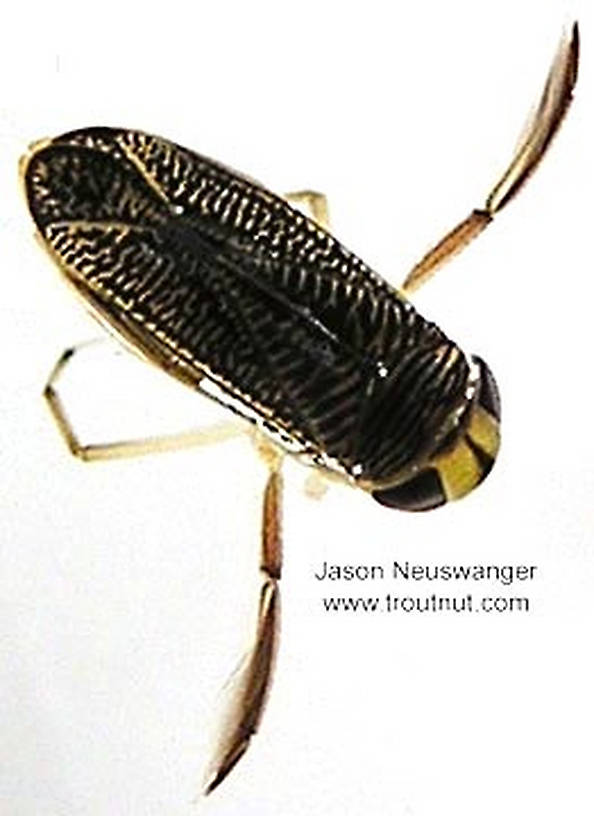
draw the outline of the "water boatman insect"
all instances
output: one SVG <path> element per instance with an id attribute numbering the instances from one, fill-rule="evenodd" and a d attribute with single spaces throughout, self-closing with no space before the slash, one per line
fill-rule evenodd
<path id="1" fill-rule="evenodd" d="M 492 373 L 482 358 L 464 353 L 438 326 L 420 316 L 409 300 L 410 293 L 486 228 L 519 189 L 542 158 L 569 105 L 577 76 L 578 34 L 576 25 L 562 40 L 537 109 L 511 163 L 484 202 L 422 258 L 398 290 L 391 286 L 327 232 L 327 204 L 323 195 L 306 190 L 283 198 L 220 164 L 159 137 L 121 128 L 88 127 L 35 144 L 21 164 L 28 205 L 42 243 L 74 289 L 100 321 L 141 355 L 182 382 L 226 406 L 256 428 L 269 473 L 263 499 L 262 582 L 258 629 L 251 655 L 239 675 L 233 709 L 211 770 L 207 791 L 218 785 L 244 752 L 259 723 L 270 680 L 278 633 L 278 584 L 281 568 L 281 460 L 288 453 L 365 491 L 383 505 L 409 511 L 427 511 L 473 491 L 490 471 L 499 447 L 500 402 Z M 56 382 L 72 355 L 72 349 L 58 363 L 46 387 L 46 396 L 72 451 L 83 458 L 106 457 L 113 449 L 82 446 L 61 402 Z M 291 202 L 309 205 L 311 218 L 292 206 Z"/>

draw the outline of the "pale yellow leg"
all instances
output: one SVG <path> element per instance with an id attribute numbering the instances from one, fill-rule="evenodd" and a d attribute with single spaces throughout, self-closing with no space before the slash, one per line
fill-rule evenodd
<path id="1" fill-rule="evenodd" d="M 268 467 L 268 475 L 263 497 L 262 528 L 260 571 L 262 580 L 256 637 L 252 649 L 234 677 L 224 725 L 216 752 L 208 772 L 204 793 L 208 795 L 223 781 L 248 748 L 252 736 L 257 732 L 270 688 L 279 634 L 280 612 L 279 581 L 281 576 L 282 558 L 282 477 L 281 473 L 282 455 L 264 441 L 258 441 L 258 447 Z"/>
<path id="2" fill-rule="evenodd" d="M 329 483 L 317 470 L 314 470 L 309 473 L 304 485 L 304 491 L 307 497 L 311 499 L 318 500 L 322 499 L 328 491 Z"/>
<path id="3" fill-rule="evenodd" d="M 306 214 L 308 215 L 322 227 L 325 229 L 329 229 L 329 210 L 327 198 L 323 193 L 310 190 L 303 190 L 284 194 L 286 200 L 297 205 L 301 209 L 307 210 Z"/>
<path id="4" fill-rule="evenodd" d="M 282 495 L 283 487 L 281 469 L 283 453 L 256 431 L 254 438 L 256 449 L 266 465 L 268 473 L 263 498 L 260 567 L 261 585 L 256 636 L 251 651 L 234 678 L 230 704 L 215 756 L 209 771 L 205 794 L 211 793 L 225 778 L 246 750 L 260 723 L 271 682 L 278 639 L 280 612 L 279 585 L 282 563 Z M 209 444 L 254 430 L 236 423 L 223 423 L 205 430 L 167 436 L 95 445 L 82 444 L 69 419 L 59 392 L 58 383 L 68 364 L 84 345 L 66 350 L 55 364 L 44 390 L 44 395 L 57 424 L 71 452 L 84 461 L 127 457 L 197 445 Z"/>
<path id="5" fill-rule="evenodd" d="M 483 208 L 476 210 L 450 232 L 418 262 L 405 279 L 400 291 L 407 295 L 420 287 L 444 264 L 463 249 L 490 224 L 494 217 L 517 193 L 541 161 L 553 137 L 557 131 L 571 102 L 577 78 L 579 55 L 579 36 L 577 23 L 574 23 L 570 36 L 565 32 L 552 65 L 538 106 L 518 144 L 516 151 L 507 169 L 488 195 Z"/>
<path id="6" fill-rule="evenodd" d="M 84 344 L 67 349 L 61 355 L 51 372 L 44 390 L 44 396 L 59 429 L 71 453 L 82 461 L 92 461 L 125 458 L 212 444 L 246 434 L 246 428 L 240 423 L 229 421 L 221 422 L 204 429 L 197 429 L 175 434 L 140 439 L 126 440 L 97 444 L 86 444 L 80 440 L 70 420 L 65 406 L 59 392 L 59 381 L 72 358 L 89 344 Z"/>

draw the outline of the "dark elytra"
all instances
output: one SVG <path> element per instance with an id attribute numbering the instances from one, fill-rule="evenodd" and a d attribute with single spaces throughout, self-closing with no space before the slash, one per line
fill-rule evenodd
<path id="1" fill-rule="evenodd" d="M 63 134 L 35 152 L 27 168 L 25 182 L 33 218 L 71 280 L 100 314 L 150 356 L 159 356 L 171 372 L 189 379 L 207 373 L 236 398 L 265 418 L 267 426 L 287 436 L 316 460 L 333 462 L 344 473 L 369 483 L 383 483 L 430 452 L 448 415 L 462 402 L 470 373 L 467 358 L 437 326 L 421 317 L 411 304 L 334 238 L 279 197 L 217 163 L 157 137 L 127 130 L 94 128 Z"/>

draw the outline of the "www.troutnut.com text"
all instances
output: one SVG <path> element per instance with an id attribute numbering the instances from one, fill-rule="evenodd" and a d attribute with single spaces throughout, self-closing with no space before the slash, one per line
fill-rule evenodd
<path id="1" fill-rule="evenodd" d="M 388 592 L 374 596 L 336 595 L 322 597 L 323 610 L 330 612 L 363 613 L 392 613 L 509 613 L 530 611 L 530 600 L 527 595 L 516 592 L 518 585 L 526 585 L 535 580 L 537 569 L 536 565 L 513 564 L 413 564 L 408 561 L 394 561 L 388 566 L 377 564 L 334 564 L 324 561 L 314 573 L 315 580 L 322 582 L 382 582 L 393 581 L 399 583 L 398 592 Z M 476 593 L 468 591 L 469 587 L 490 584 L 494 591 Z M 421 589 L 430 585 L 430 591 L 424 594 L 411 591 L 411 583 Z M 443 593 L 435 591 L 435 583 L 447 586 L 451 592 Z"/>

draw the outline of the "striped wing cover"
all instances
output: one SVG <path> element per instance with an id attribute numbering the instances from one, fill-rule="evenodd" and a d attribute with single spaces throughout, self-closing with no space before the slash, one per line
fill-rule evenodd
<path id="1" fill-rule="evenodd" d="M 302 450 L 360 480 L 379 484 L 421 457 L 463 396 L 470 371 L 465 356 L 435 325 L 423 319 L 406 300 L 324 230 L 275 195 L 223 166 L 160 138 L 129 130 L 94 128 L 64 134 L 33 149 L 24 174 L 29 205 L 40 232 L 64 272 L 92 306 L 115 329 L 175 375 L 193 384 L 205 373 L 250 410 L 255 410 L 269 428 L 287 435 Z"/>

